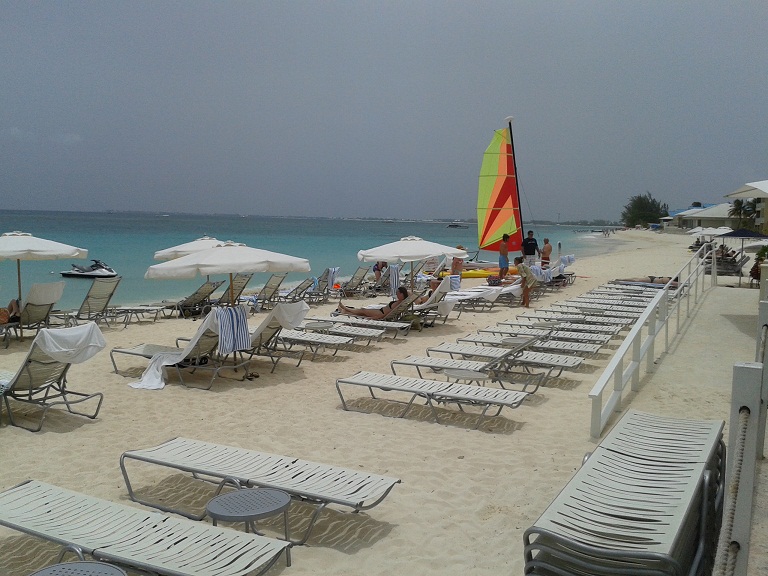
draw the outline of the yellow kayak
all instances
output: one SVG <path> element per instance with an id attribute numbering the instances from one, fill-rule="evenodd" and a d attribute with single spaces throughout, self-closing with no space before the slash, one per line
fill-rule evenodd
<path id="1" fill-rule="evenodd" d="M 462 271 L 461 278 L 486 278 L 492 275 L 499 275 L 499 268 L 487 268 L 485 269 L 480 269 L 466 270 Z M 517 270 L 515 266 L 511 266 L 509 270 L 509 274 L 516 274 Z M 451 274 L 448 272 L 443 272 L 439 275 L 442 277 Z"/>

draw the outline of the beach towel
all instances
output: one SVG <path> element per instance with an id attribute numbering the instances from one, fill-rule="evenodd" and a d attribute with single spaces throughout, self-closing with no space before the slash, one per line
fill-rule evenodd
<path id="1" fill-rule="evenodd" d="M 328 282 L 328 286 L 334 286 L 337 277 L 340 269 L 340 267 L 331 267 L 329 269 Z"/>
<path id="2" fill-rule="evenodd" d="M 83 325 L 66 328 L 52 329 L 42 328 L 33 341 L 41 350 L 56 361 L 64 363 L 80 363 L 84 362 L 106 347 L 106 342 L 101 331 L 93 321 Z"/>
<path id="3" fill-rule="evenodd" d="M 219 328 L 219 339 L 218 350 L 220 355 L 225 356 L 237 350 L 242 350 L 250 348 L 250 339 L 247 322 L 247 316 L 246 309 L 242 306 L 234 307 L 220 307 L 215 310 L 217 318 L 216 318 Z"/>
<path id="4" fill-rule="evenodd" d="M 390 294 L 393 300 L 397 300 L 397 296 L 399 285 L 399 272 L 400 266 L 397 264 L 392 264 L 389 266 L 390 272 Z"/>

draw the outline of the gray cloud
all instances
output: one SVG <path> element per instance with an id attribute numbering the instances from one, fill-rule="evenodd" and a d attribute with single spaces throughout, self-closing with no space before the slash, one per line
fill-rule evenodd
<path id="1" fill-rule="evenodd" d="M 507 115 L 515 115 L 515 143 L 524 210 L 534 218 L 617 218 L 629 197 L 647 191 L 674 208 L 695 201 L 716 201 L 745 182 L 766 179 L 768 131 L 765 127 L 768 49 L 761 39 L 768 11 L 765 2 L 743 2 L 724 10 L 721 2 L 671 3 L 507 1 L 472 3 L 434 2 L 152 2 L 104 3 L 81 0 L 67 3 L 6 3 L 1 26 L 0 97 L 0 188 L 7 197 L 23 193 L 29 208 L 206 210 L 212 197 L 235 212 L 286 215 L 470 218 L 474 213 L 481 154 Z"/>

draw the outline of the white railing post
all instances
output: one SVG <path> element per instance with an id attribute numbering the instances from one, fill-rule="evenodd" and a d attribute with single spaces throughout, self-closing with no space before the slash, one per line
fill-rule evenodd
<path id="1" fill-rule="evenodd" d="M 726 492 L 726 506 L 734 510 L 730 542 L 738 543 L 739 547 L 733 572 L 734 576 L 746 576 L 749 553 L 757 451 L 757 442 L 760 414 L 765 411 L 765 406 L 761 402 L 761 389 L 763 385 L 763 363 L 736 363 L 733 370 L 732 399 L 730 417 L 730 428 L 726 476 L 725 480 Z M 740 413 L 743 408 L 749 409 L 746 432 L 743 446 L 737 446 Z M 733 456 L 743 452 L 743 457 L 740 462 Z M 735 507 L 728 506 L 735 497 Z"/>
<path id="2" fill-rule="evenodd" d="M 763 348 L 763 340 L 766 336 L 764 327 L 768 326 L 768 300 L 761 300 L 758 305 L 758 314 L 757 333 L 756 340 L 755 361 L 760 362 L 764 362 L 762 346 Z"/>

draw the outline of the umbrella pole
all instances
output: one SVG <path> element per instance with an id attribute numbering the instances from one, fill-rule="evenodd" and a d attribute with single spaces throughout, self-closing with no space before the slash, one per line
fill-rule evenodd
<path id="1" fill-rule="evenodd" d="M 19 314 L 20 312 L 22 293 L 21 281 L 20 270 L 20 259 L 17 259 L 17 272 L 18 294 L 18 298 Z M 19 336 L 21 341 L 23 341 L 23 326 L 20 321 L 19 326 Z"/>
<path id="2" fill-rule="evenodd" d="M 229 284 L 230 292 L 230 306 L 234 307 L 234 302 L 233 300 L 234 296 L 234 292 L 233 283 L 232 285 L 233 278 L 232 273 L 229 274 L 230 286 Z"/>

